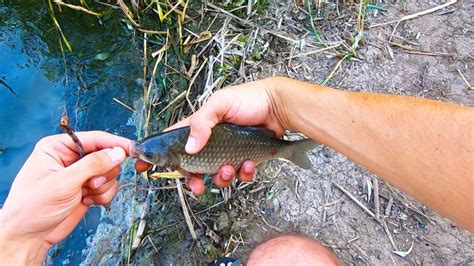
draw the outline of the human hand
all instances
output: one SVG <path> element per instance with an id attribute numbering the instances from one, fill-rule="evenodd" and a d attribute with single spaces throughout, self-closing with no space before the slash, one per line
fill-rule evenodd
<path id="1" fill-rule="evenodd" d="M 204 106 L 192 115 L 169 128 L 167 130 L 186 126 L 190 126 L 191 130 L 186 146 L 186 151 L 191 154 L 199 152 L 206 144 L 211 134 L 212 127 L 221 122 L 228 122 L 236 124 L 249 126 L 256 125 L 263 126 L 275 132 L 276 135 L 283 135 L 286 126 L 282 123 L 281 115 L 276 108 L 278 97 L 275 93 L 276 82 L 279 79 L 271 78 L 263 80 L 247 83 L 216 91 L 209 99 Z M 235 175 L 235 169 L 229 165 L 225 165 L 220 169 L 219 173 L 213 176 L 213 181 L 220 187 L 225 187 L 230 185 Z M 242 181 L 252 181 L 254 173 L 255 166 L 252 161 L 245 161 L 238 174 L 238 178 Z M 204 184 L 202 179 L 197 174 L 188 179 L 187 184 L 195 194 L 202 194 L 204 191 Z M 139 160 L 136 165 L 137 170 L 147 170 L 149 165 Z"/>
<path id="2" fill-rule="evenodd" d="M 64 134 L 47 137 L 40 140 L 18 174 L 14 181 L 7 199 L 0 213 L 0 262 L 9 257 L 12 262 L 19 263 L 18 258 L 12 258 L 12 254 L 28 259 L 28 264 L 42 262 L 47 251 L 52 245 L 59 242 L 68 236 L 84 216 L 91 204 L 109 204 L 119 188 L 116 178 L 120 172 L 120 165 L 125 158 L 130 144 L 130 140 L 104 132 L 96 131 L 93 132 L 78 132 L 77 135 L 83 145 L 86 156 L 80 160 L 74 143 L 68 135 Z"/>

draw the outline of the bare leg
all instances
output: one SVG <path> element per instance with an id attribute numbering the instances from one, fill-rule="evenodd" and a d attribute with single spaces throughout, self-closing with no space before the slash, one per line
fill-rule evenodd
<path id="1" fill-rule="evenodd" d="M 292 235 L 287 235 L 274 238 L 263 243 L 258 246 L 251 253 L 247 263 L 248 266 L 273 265 L 341 265 L 341 264 L 333 253 L 328 249 L 315 241 L 305 237 Z"/>

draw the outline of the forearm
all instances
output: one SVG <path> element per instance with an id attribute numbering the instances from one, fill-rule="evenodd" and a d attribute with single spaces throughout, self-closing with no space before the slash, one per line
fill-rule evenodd
<path id="1" fill-rule="evenodd" d="M 402 190 L 414 196 L 429 206 L 465 228 L 474 231 L 473 181 L 474 177 L 474 109 L 419 98 L 377 94 L 346 92 L 295 81 L 279 81 L 286 86 L 279 90 L 284 115 L 280 115 L 289 128 L 296 130 L 326 145 L 335 149 Z"/>
<path id="2" fill-rule="evenodd" d="M 8 221 L 5 221 L 6 217 L 2 217 L 2 212 L 0 209 L 0 264 L 5 265 L 42 265 L 50 246 L 43 241 L 32 239 L 20 239 L 11 235 L 10 225 L 8 225 Z M 20 224 L 15 226 L 21 226 Z"/>

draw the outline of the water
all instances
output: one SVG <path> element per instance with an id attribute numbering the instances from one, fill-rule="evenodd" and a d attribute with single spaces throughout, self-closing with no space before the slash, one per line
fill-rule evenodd
<path id="1" fill-rule="evenodd" d="M 32 150 L 36 142 L 42 137 L 60 132 L 57 127 L 61 113 L 66 109 L 77 130 L 102 130 L 134 139 L 135 127 L 126 125 L 131 112 L 113 101 L 113 97 L 130 104 L 139 96 L 141 88 L 136 81 L 142 73 L 139 44 L 132 38 L 132 34 L 116 19 L 117 13 L 111 12 L 100 21 L 93 17 L 65 9 L 57 17 L 73 48 L 73 53 L 66 53 L 66 66 L 59 48 L 58 37 L 50 18 L 46 4 L 42 1 L 0 1 L 0 78 L 15 90 L 17 98 L 0 84 L 0 148 L 6 148 L 0 155 L 0 206 L 2 206 L 14 177 Z M 86 238 L 92 234 L 101 221 L 99 208 L 91 208 L 86 217 L 70 237 L 61 243 L 55 255 L 54 264 L 60 264 L 65 261 L 75 265 L 83 259 L 82 251 L 86 244 Z M 108 55 L 105 60 L 93 59 L 100 53 Z"/>
<path id="2" fill-rule="evenodd" d="M 2 177 L 0 180 L 0 202 L 4 202 L 7 193 L 12 180 L 22 165 L 23 162 L 33 148 L 36 141 L 42 137 L 54 132 L 55 125 L 52 121 L 56 120 L 60 113 L 59 108 L 64 87 L 47 79 L 43 70 L 37 66 L 28 64 L 29 59 L 27 55 L 21 52 L 24 48 L 19 37 L 15 36 L 12 40 L 0 43 L 0 77 L 9 77 L 5 80 L 16 92 L 19 96 L 18 98 L 3 88 L 0 91 L 0 144 L 5 150 L 0 156 L 0 166 Z"/>

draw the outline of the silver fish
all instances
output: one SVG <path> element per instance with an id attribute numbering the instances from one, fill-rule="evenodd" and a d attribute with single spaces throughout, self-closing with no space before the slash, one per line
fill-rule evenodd
<path id="1" fill-rule="evenodd" d="M 232 165 L 235 169 L 239 169 L 245 160 L 252 160 L 257 164 L 276 158 L 284 158 L 305 169 L 311 169 L 311 163 L 307 156 L 307 152 L 315 148 L 318 144 L 312 140 L 308 139 L 296 141 L 288 141 L 277 138 L 272 131 L 258 127 L 233 125 L 235 124 L 222 123 L 217 125 L 212 129 L 212 133 L 206 146 L 199 153 L 192 155 L 185 152 L 185 145 L 190 131 L 190 127 L 184 127 L 154 135 L 146 138 L 139 142 L 133 142 L 130 152 L 130 155 L 146 162 L 159 166 L 170 166 L 184 173 L 214 174 L 218 172 L 221 166 L 228 164 Z"/>

